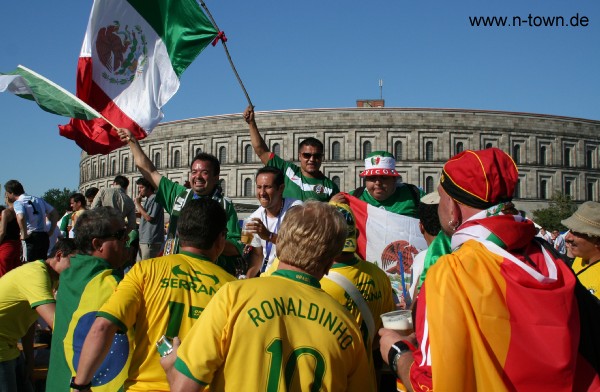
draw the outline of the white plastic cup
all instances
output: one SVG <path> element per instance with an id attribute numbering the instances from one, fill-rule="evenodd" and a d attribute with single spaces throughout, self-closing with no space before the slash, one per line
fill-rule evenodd
<path id="1" fill-rule="evenodd" d="M 383 327 L 394 330 L 398 332 L 403 335 L 409 335 L 414 332 L 414 329 L 412 319 L 412 312 L 409 310 L 398 310 L 386 313 L 380 315 L 383 323 Z"/>

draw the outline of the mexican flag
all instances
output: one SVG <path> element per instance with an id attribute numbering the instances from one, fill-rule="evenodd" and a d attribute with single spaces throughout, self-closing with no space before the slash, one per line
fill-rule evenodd
<path id="1" fill-rule="evenodd" d="M 35 101 L 43 110 L 58 115 L 86 120 L 91 120 L 101 117 L 100 113 L 65 89 L 39 74 L 19 64 L 17 69 L 9 73 L 0 73 L 0 92 L 10 92 L 22 98 Z"/>
<path id="2" fill-rule="evenodd" d="M 181 74 L 204 48 L 217 36 L 218 31 L 203 13 L 196 0 L 95 0 L 93 5 L 79 59 L 77 74 L 77 96 L 96 109 L 114 125 L 129 129 L 137 139 L 144 139 L 163 118 L 162 108 L 179 88 Z M 89 154 L 107 153 L 123 145 L 112 126 L 102 119 L 86 121 L 74 119 L 67 125 L 59 126 L 61 135 L 76 141 L 79 146 Z"/>
<path id="3" fill-rule="evenodd" d="M 374 263 L 387 273 L 390 278 L 393 287 L 399 295 L 406 294 L 408 287 L 412 282 L 411 270 L 414 256 L 422 250 L 427 248 L 427 244 L 419 229 L 419 219 L 396 214 L 373 206 L 349 194 L 344 194 L 354 214 L 357 228 L 359 235 L 357 241 L 357 254 L 363 259 Z"/>

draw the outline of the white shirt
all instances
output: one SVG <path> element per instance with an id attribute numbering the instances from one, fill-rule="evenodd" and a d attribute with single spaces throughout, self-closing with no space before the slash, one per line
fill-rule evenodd
<path id="1" fill-rule="evenodd" d="M 302 201 L 291 198 L 284 198 L 284 204 L 280 214 L 276 217 L 268 217 L 265 208 L 261 206 L 248 217 L 251 218 L 259 218 L 268 230 L 272 233 L 277 233 L 284 217 L 288 209 L 294 206 L 303 204 Z M 276 256 L 276 247 L 273 243 L 269 253 L 267 256 L 267 241 L 263 240 L 257 235 L 255 234 L 251 243 L 254 248 L 262 247 L 263 251 L 263 259 L 268 258 L 266 269 L 271 265 Z"/>

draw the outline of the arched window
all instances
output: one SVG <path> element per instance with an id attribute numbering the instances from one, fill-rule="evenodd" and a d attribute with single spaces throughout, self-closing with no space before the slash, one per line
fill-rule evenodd
<path id="1" fill-rule="evenodd" d="M 547 199 L 548 196 L 547 191 L 547 180 L 543 180 L 540 180 L 540 185 L 539 189 L 540 199 Z"/>
<path id="2" fill-rule="evenodd" d="M 245 146 L 244 151 L 244 162 L 247 163 L 251 163 L 253 159 L 252 158 L 254 154 L 254 152 L 252 147 L 253 146 L 249 144 Z"/>
<path id="3" fill-rule="evenodd" d="M 595 186 L 594 182 L 588 182 L 586 192 L 586 201 L 593 201 L 595 200 L 594 195 L 594 190 Z"/>
<path id="4" fill-rule="evenodd" d="M 181 155 L 179 150 L 175 150 L 177 151 L 174 151 L 173 163 L 173 167 L 177 168 L 181 167 Z"/>
<path id="5" fill-rule="evenodd" d="M 225 179 L 220 179 L 219 181 L 219 185 L 221 188 L 223 195 L 227 194 L 226 193 L 226 183 Z"/>
<path id="6" fill-rule="evenodd" d="M 117 160 L 113 159 L 111 161 L 111 175 L 115 175 L 116 173 L 116 161 Z"/>
<path id="7" fill-rule="evenodd" d="M 94 162 L 92 165 L 92 179 L 97 178 L 97 164 Z"/>
<path id="8" fill-rule="evenodd" d="M 153 161 L 154 165 L 158 170 L 161 166 L 161 156 L 160 152 L 156 152 L 154 155 L 154 159 Z"/>
<path id="9" fill-rule="evenodd" d="M 572 195 L 572 182 L 569 180 L 565 180 L 564 194 L 570 196 Z"/>
<path id="10" fill-rule="evenodd" d="M 564 150 L 564 166 L 569 167 L 571 166 L 571 150 L 569 147 L 565 147 Z"/>
<path id="11" fill-rule="evenodd" d="M 128 157 L 124 157 L 123 162 L 123 171 L 124 173 L 128 173 L 129 171 L 129 161 Z"/>
<path id="12" fill-rule="evenodd" d="M 520 146 L 519 144 L 515 144 L 513 147 L 513 159 L 516 164 L 520 164 Z"/>
<path id="13" fill-rule="evenodd" d="M 202 153 L 202 149 L 201 148 L 197 148 L 195 152 L 195 155 L 197 155 L 201 153 Z"/>
<path id="14" fill-rule="evenodd" d="M 372 151 L 372 145 L 370 141 L 365 141 L 363 144 L 363 159 L 365 159 Z"/>
<path id="15" fill-rule="evenodd" d="M 338 186 L 336 187 L 340 188 L 340 177 L 338 176 L 333 176 L 332 178 L 332 182 L 333 182 Z"/>
<path id="16" fill-rule="evenodd" d="M 425 143 L 425 160 L 428 161 L 433 161 L 433 142 L 429 141 Z"/>
<path id="17" fill-rule="evenodd" d="M 272 147 L 272 151 L 275 155 L 280 156 L 281 156 L 280 145 L 279 143 L 274 143 Z"/>
<path id="18" fill-rule="evenodd" d="M 491 148 L 493 147 L 492 143 L 486 143 L 485 148 L 488 149 L 486 148 Z"/>
<path id="19" fill-rule="evenodd" d="M 332 159 L 333 161 L 337 161 L 340 160 L 341 156 L 341 146 L 339 142 L 338 141 L 334 141 L 332 144 L 331 148 L 332 154 Z"/>
<path id="20" fill-rule="evenodd" d="M 219 148 L 219 152 L 218 157 L 221 164 L 222 164 L 226 163 L 226 159 L 227 155 L 226 147 L 222 146 Z"/>
<path id="21" fill-rule="evenodd" d="M 432 176 L 427 176 L 425 182 L 425 192 L 428 193 L 432 193 L 434 190 L 434 180 Z"/>
<path id="22" fill-rule="evenodd" d="M 593 153 L 594 151 L 592 149 L 588 149 L 586 152 L 586 168 L 591 169 L 593 168 Z"/>
<path id="23" fill-rule="evenodd" d="M 521 186 L 521 181 L 522 180 L 518 179 L 516 184 L 515 187 L 514 191 L 513 198 L 520 198 L 521 192 L 520 188 Z"/>
<path id="24" fill-rule="evenodd" d="M 403 152 L 402 150 L 403 146 L 402 141 L 396 141 L 394 144 L 394 152 L 395 160 L 398 161 L 402 160 L 403 158 Z"/>
<path id="25" fill-rule="evenodd" d="M 244 181 L 243 194 L 243 196 L 248 197 L 250 197 L 254 195 L 252 193 L 253 189 L 252 185 L 252 181 L 250 178 L 246 178 Z"/>
<path id="26" fill-rule="evenodd" d="M 455 146 L 455 155 L 460 153 L 463 152 L 464 148 L 463 142 L 457 142 Z"/>
<path id="27" fill-rule="evenodd" d="M 107 176 L 106 175 L 106 163 L 103 161 L 101 164 L 101 177 Z"/>

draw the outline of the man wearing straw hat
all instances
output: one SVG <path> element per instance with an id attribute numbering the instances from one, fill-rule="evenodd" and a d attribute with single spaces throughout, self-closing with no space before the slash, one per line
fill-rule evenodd
<path id="1" fill-rule="evenodd" d="M 514 208 L 510 202 L 519 177 L 516 165 L 507 154 L 495 147 L 478 151 L 465 151 L 453 157 L 444 165 L 438 190 L 440 196 L 439 213 L 442 230 L 450 236 L 453 253 L 441 257 L 429 270 L 420 291 L 415 320 L 415 335 L 408 337 L 387 329 L 380 329 L 382 353 L 406 386 L 419 391 L 441 390 L 468 391 L 535 390 L 572 391 L 575 381 L 580 381 L 575 374 L 578 345 L 579 314 L 574 292 L 576 280 L 566 264 L 554 257 L 535 240 L 536 229 L 532 221 L 510 212 Z"/>
<path id="2" fill-rule="evenodd" d="M 572 216 L 560 222 L 570 230 L 565 237 L 567 246 L 575 257 L 572 267 L 581 283 L 596 297 L 600 298 L 600 260 L 600 203 L 589 201 L 582 204 Z"/>

